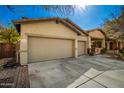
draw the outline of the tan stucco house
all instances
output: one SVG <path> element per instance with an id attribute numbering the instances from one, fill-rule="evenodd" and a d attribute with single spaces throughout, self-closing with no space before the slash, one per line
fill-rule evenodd
<path id="1" fill-rule="evenodd" d="M 20 42 L 20 63 L 23 65 L 34 62 L 38 62 L 48 60 L 57 59 L 61 58 L 74 57 L 76 58 L 80 55 L 86 54 L 87 52 L 87 48 L 91 48 L 90 41 L 91 40 L 88 34 L 75 24 L 69 20 L 68 19 L 52 18 L 45 18 L 43 19 L 26 19 L 18 20 L 13 22 L 15 26 L 20 33 L 22 38 Z"/>
<path id="2" fill-rule="evenodd" d="M 118 41 L 113 38 L 113 40 L 110 36 L 108 40 L 108 38 L 104 32 L 100 29 L 98 29 L 98 28 L 86 31 L 83 30 L 78 26 L 71 21 L 67 19 L 55 18 L 44 18 L 40 19 L 23 19 L 15 21 L 13 21 L 13 23 L 20 34 L 22 39 L 21 38 L 20 44 L 19 57 L 20 61 L 21 65 L 25 65 L 29 63 L 36 62 L 41 62 L 41 61 L 57 59 L 62 58 L 74 57 L 76 58 L 81 55 L 86 54 L 87 54 L 87 50 L 92 48 L 95 47 L 95 52 L 96 54 L 100 54 L 102 49 L 106 48 L 107 50 L 108 51 L 115 50 L 115 47 L 119 47 L 119 49 L 122 49 L 124 46 L 124 41 Z"/>
<path id="3" fill-rule="evenodd" d="M 101 52 L 101 49 L 106 48 L 108 53 L 114 53 L 114 50 L 116 50 L 124 48 L 124 40 L 123 39 L 119 39 L 119 37 L 121 34 L 121 32 L 117 32 L 117 31 L 112 33 L 111 38 L 110 36 L 106 36 L 108 35 L 104 33 L 105 32 L 98 28 L 95 29 L 89 30 L 87 32 L 91 38 L 91 48 L 94 47 L 95 47 L 95 53 L 98 54 Z"/>

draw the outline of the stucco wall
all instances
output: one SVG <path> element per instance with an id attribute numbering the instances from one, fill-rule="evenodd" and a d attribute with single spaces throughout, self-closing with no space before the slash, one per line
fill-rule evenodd
<path id="1" fill-rule="evenodd" d="M 80 35 L 79 37 L 78 35 L 78 40 L 81 41 L 87 41 L 87 36 L 85 35 Z"/>
<path id="2" fill-rule="evenodd" d="M 62 24 L 63 23 L 56 24 L 56 22 L 52 21 L 47 21 L 49 22 L 45 21 L 47 22 L 40 22 L 30 23 L 26 23 L 21 25 L 21 30 L 23 37 L 25 33 L 27 33 L 31 35 L 33 34 L 36 35 L 40 35 L 50 37 L 66 38 L 74 38 L 72 39 L 76 38 L 77 34 L 76 36 L 76 33 L 69 28 Z"/>

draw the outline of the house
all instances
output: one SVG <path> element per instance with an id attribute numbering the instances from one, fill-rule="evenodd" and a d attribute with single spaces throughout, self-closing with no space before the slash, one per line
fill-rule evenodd
<path id="1" fill-rule="evenodd" d="M 113 31 L 111 35 L 112 36 L 106 36 L 108 35 L 101 30 L 103 29 L 95 28 L 97 29 L 88 30 L 87 32 L 91 38 L 91 48 L 95 47 L 95 53 L 98 54 L 100 53 L 102 49 L 106 48 L 108 53 L 113 53 L 114 51 L 115 50 L 124 48 L 124 40 L 122 39 L 120 39 L 120 37 L 122 33 L 117 31 Z"/>
<path id="2" fill-rule="evenodd" d="M 74 57 L 76 58 L 81 55 L 86 54 L 87 54 L 87 49 L 90 48 L 94 48 L 96 54 L 100 54 L 102 49 L 106 48 L 108 53 L 109 52 L 110 52 L 116 49 L 116 48 L 120 49 L 124 48 L 124 41 L 117 38 L 121 35 L 119 34 L 121 33 L 117 32 L 112 35 L 112 37 L 108 37 L 102 30 L 98 28 L 86 31 L 83 30 L 78 26 L 71 21 L 67 19 L 55 18 L 29 19 L 25 18 L 27 19 L 24 19 L 13 21 L 13 23 L 18 31 L 21 35 L 22 38 L 20 42 L 20 57 L 19 57 L 21 65 L 25 65 L 29 63 L 36 62 L 41 62 L 41 61 L 57 59 L 62 58 Z"/>
<path id="3" fill-rule="evenodd" d="M 122 34 L 121 32 L 116 31 L 112 31 L 110 36 L 107 36 L 106 43 L 106 48 L 111 54 L 113 51 L 114 50 L 120 49 L 124 48 L 124 39 L 121 38 Z"/>
<path id="4" fill-rule="evenodd" d="M 93 48 L 95 48 L 95 52 L 96 54 L 100 54 L 102 49 L 106 47 L 105 44 L 106 36 L 104 32 L 100 29 L 96 28 L 97 29 L 88 30 L 87 32 L 88 34 L 91 38 L 91 48 L 95 47 Z"/>
<path id="5" fill-rule="evenodd" d="M 34 62 L 38 62 L 48 60 L 57 59 L 62 58 L 73 57 L 77 58 L 79 56 L 87 53 L 87 48 L 91 48 L 90 41 L 91 40 L 88 34 L 75 24 L 71 21 L 67 19 L 53 18 L 44 18 L 42 19 L 23 19 L 15 21 L 13 21 L 13 23 L 19 32 L 20 32 L 22 39 L 20 42 L 20 63 L 23 65 Z"/>

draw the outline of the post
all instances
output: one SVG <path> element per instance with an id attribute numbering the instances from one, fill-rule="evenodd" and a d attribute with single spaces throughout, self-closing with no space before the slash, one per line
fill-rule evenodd
<path id="1" fill-rule="evenodd" d="M 107 41 L 107 50 L 110 50 L 110 41 Z"/>
<path id="2" fill-rule="evenodd" d="M 20 42 L 20 64 L 23 65 L 27 65 L 28 64 L 27 53 L 27 40 L 26 39 L 22 39 Z"/>
<path id="3" fill-rule="evenodd" d="M 118 41 L 116 41 L 116 47 L 118 50 Z"/>
<path id="4" fill-rule="evenodd" d="M 122 42 L 120 42 L 120 49 L 124 48 L 122 46 Z"/>
<path id="5" fill-rule="evenodd" d="M 105 39 L 103 39 L 102 42 L 102 48 L 105 48 Z"/>
<path id="6" fill-rule="evenodd" d="M 92 37 L 88 36 L 88 48 L 91 48 L 91 38 Z"/>

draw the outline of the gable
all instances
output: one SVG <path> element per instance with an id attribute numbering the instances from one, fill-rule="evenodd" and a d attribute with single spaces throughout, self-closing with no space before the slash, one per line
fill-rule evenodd
<path id="1" fill-rule="evenodd" d="M 93 30 L 95 31 L 89 31 L 89 35 L 93 38 L 95 38 L 104 39 L 105 37 L 105 36 L 102 32 L 98 30 Z"/>

